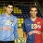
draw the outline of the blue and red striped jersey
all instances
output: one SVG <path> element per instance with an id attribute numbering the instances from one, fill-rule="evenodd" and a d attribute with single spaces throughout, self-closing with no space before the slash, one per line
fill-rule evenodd
<path id="1" fill-rule="evenodd" d="M 42 41 L 42 34 L 43 26 L 42 19 L 38 17 L 37 17 L 35 21 L 33 21 L 29 18 L 25 19 L 23 26 L 23 31 L 26 32 L 27 36 L 28 35 L 26 43 L 41 43 Z"/>

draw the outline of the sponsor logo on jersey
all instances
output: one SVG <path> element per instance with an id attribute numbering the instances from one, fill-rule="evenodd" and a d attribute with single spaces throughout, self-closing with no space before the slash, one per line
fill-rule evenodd
<path id="1" fill-rule="evenodd" d="M 41 25 L 39 24 L 31 24 L 31 29 L 38 29 L 36 28 L 40 29 L 41 27 Z"/>
<path id="2" fill-rule="evenodd" d="M 31 29 L 37 29 L 37 24 L 31 24 Z"/>
<path id="3" fill-rule="evenodd" d="M 5 24 L 8 25 L 10 25 L 11 21 L 10 23 L 10 20 L 6 20 Z"/>

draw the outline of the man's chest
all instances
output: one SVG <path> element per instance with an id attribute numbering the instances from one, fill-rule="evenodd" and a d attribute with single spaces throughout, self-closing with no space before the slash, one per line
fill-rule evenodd
<path id="1" fill-rule="evenodd" d="M 27 31 L 37 30 L 41 31 L 42 29 L 41 21 L 38 21 L 34 22 L 30 21 L 29 23 L 29 21 L 25 23 L 26 32 Z"/>
<path id="2" fill-rule="evenodd" d="M 15 22 L 16 21 L 12 18 L 3 18 L 1 21 L 1 25 L 2 25 L 5 26 L 3 25 L 9 26 L 13 26 Z"/>

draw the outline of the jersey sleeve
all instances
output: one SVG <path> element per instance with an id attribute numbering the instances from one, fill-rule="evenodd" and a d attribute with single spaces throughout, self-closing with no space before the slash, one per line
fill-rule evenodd
<path id="1" fill-rule="evenodd" d="M 42 43 L 43 41 L 43 19 L 41 20 L 42 30 Z"/>
<path id="2" fill-rule="evenodd" d="M 18 27 L 18 20 L 16 19 L 17 20 L 15 25 L 14 28 L 14 35 L 15 39 L 18 39 L 18 31 L 17 33 Z"/>
<path id="3" fill-rule="evenodd" d="M 42 31 L 43 33 L 43 19 L 41 19 Z"/>
<path id="4" fill-rule="evenodd" d="M 0 14 L 0 27 L 1 29 L 3 25 L 2 24 L 2 16 Z"/>
<path id="5" fill-rule="evenodd" d="M 23 28 L 23 32 L 26 32 L 25 24 L 25 20 L 22 26 Z"/>

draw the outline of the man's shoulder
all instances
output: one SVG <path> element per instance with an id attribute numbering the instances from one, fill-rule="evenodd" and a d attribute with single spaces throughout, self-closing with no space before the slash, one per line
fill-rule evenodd
<path id="1" fill-rule="evenodd" d="M 36 19 L 41 22 L 42 24 L 43 22 L 43 18 L 38 17 L 40 18 Z"/>
<path id="2" fill-rule="evenodd" d="M 5 15 L 6 14 L 1 14 L 0 17 L 4 17 Z"/>
<path id="3" fill-rule="evenodd" d="M 4 17 L 3 13 L 1 16 L 0 14 L 0 18 Z"/>
<path id="4" fill-rule="evenodd" d="M 6 17 L 3 15 L 4 14 L 0 15 L 0 20 L 2 20 Z"/>
<path id="5" fill-rule="evenodd" d="M 17 17 L 12 15 L 12 17 L 10 18 L 12 18 L 16 21 L 18 21 Z"/>
<path id="6" fill-rule="evenodd" d="M 25 21 L 30 21 L 30 18 L 26 18 Z"/>
<path id="7" fill-rule="evenodd" d="M 13 18 L 18 18 L 16 16 L 12 15 Z"/>
<path id="8" fill-rule="evenodd" d="M 37 17 L 38 20 L 42 20 L 42 18 L 41 17 Z"/>

